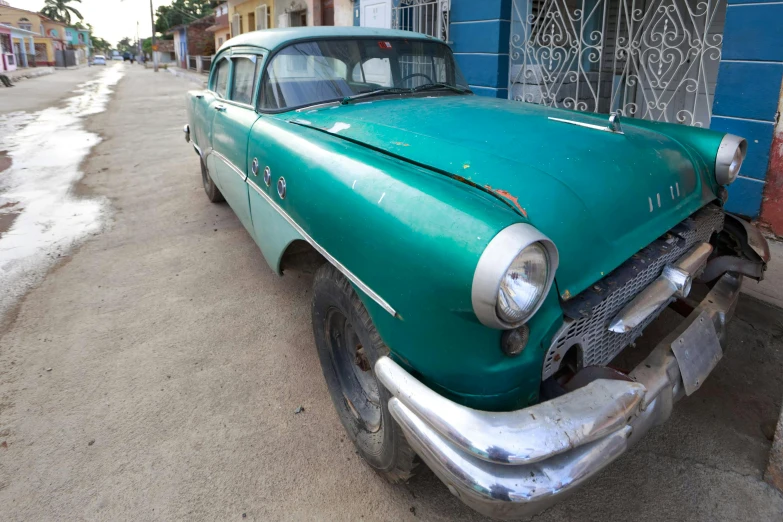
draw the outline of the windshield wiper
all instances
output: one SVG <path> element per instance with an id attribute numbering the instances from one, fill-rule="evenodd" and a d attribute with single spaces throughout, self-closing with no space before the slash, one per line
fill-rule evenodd
<path id="1" fill-rule="evenodd" d="M 359 93 L 354 95 L 344 97 L 340 103 L 344 105 L 358 99 L 375 96 L 386 94 L 395 94 L 408 93 L 412 92 L 411 89 L 395 87 L 389 87 L 366 92 Z"/>
<path id="2" fill-rule="evenodd" d="M 472 91 L 444 83 L 429 83 L 427 84 L 420 85 L 411 89 L 411 92 L 419 92 L 429 90 L 443 89 L 447 89 L 457 93 L 464 94 L 471 93 Z"/>

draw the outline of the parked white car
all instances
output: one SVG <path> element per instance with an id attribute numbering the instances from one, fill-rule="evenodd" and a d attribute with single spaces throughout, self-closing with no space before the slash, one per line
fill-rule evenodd
<path id="1" fill-rule="evenodd" d="M 93 65 L 106 65 L 106 60 L 105 56 L 101 55 L 95 55 L 93 59 Z"/>

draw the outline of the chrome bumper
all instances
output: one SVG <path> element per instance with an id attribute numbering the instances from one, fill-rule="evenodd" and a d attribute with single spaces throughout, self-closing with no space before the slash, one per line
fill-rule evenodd
<path id="1" fill-rule="evenodd" d="M 675 401 L 695 389 L 689 371 L 682 372 L 672 346 L 681 351 L 691 347 L 691 356 L 699 358 L 702 345 L 715 344 L 716 333 L 722 347 L 724 341 L 726 324 L 732 315 L 738 298 L 742 278 L 726 273 L 696 309 L 629 374 L 633 381 L 598 380 L 555 399 L 517 411 L 499 413 L 478 411 L 457 404 L 432 391 L 389 358 L 383 357 L 375 365 L 376 376 L 392 393 L 388 408 L 417 453 L 457 497 L 478 512 L 499 519 L 515 519 L 536 514 L 562 499 L 622 454 L 652 427 L 668 419 Z M 713 359 L 697 377 L 701 382 L 720 357 L 720 352 Z M 696 389 L 702 383 L 696 379 Z"/>

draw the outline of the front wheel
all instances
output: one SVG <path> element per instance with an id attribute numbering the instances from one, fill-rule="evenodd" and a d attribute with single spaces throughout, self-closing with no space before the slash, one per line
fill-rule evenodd
<path id="1" fill-rule="evenodd" d="M 316 272 L 313 286 L 312 319 L 315 340 L 323 372 L 332 400 L 343 426 L 364 460 L 391 483 L 405 482 L 414 475 L 418 459 L 388 410 L 389 392 L 376 378 L 373 370 L 375 362 L 389 351 L 375 328 L 367 311 L 348 280 L 332 265 L 324 264 Z"/>
<path id="2" fill-rule="evenodd" d="M 202 158 L 200 159 L 200 163 L 202 178 L 202 183 L 206 194 L 210 202 L 217 203 L 225 201 L 224 197 L 213 181 Z"/>

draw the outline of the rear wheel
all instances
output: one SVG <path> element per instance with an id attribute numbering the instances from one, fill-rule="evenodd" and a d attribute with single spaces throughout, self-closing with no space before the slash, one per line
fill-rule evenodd
<path id="1" fill-rule="evenodd" d="M 225 200 L 220 191 L 214 183 L 209 173 L 203 160 L 200 158 L 200 163 L 203 187 L 208 198 L 212 203 L 217 203 L 225 201 Z"/>
<path id="2" fill-rule="evenodd" d="M 405 482 L 414 475 L 418 459 L 388 410 L 387 404 L 392 395 L 376 378 L 373 370 L 376 360 L 390 352 L 376 330 L 368 313 L 347 279 L 330 264 L 324 264 L 316 272 L 314 280 L 312 319 L 315 340 L 322 368 L 331 397 L 343 426 L 364 460 L 380 474 L 392 483 Z"/>

